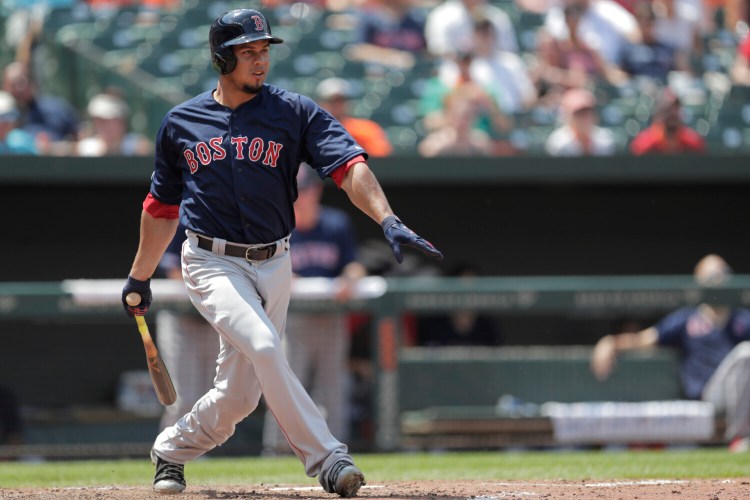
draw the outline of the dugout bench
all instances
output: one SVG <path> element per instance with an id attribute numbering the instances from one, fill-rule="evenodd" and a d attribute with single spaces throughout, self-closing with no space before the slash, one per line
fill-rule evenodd
<path id="1" fill-rule="evenodd" d="M 685 405 L 698 405 L 697 409 L 706 410 L 704 403 L 684 402 L 679 381 L 679 359 L 675 350 L 663 349 L 625 353 L 620 358 L 612 376 L 605 381 L 596 381 L 589 368 L 591 347 L 577 346 L 480 348 L 474 347 L 429 349 L 411 348 L 402 350 L 399 359 L 401 420 L 401 447 L 408 449 L 472 449 L 558 446 L 562 444 L 560 430 L 556 433 L 554 419 L 548 414 L 553 403 L 609 402 L 629 403 L 633 418 L 640 419 L 635 426 L 655 425 L 646 413 L 656 410 L 662 419 L 670 409 L 684 412 L 665 423 L 670 428 L 656 439 L 644 432 L 639 439 L 628 439 L 621 427 L 619 436 L 601 428 L 601 435 L 570 437 L 571 443 L 590 445 L 625 444 L 714 443 L 723 441 L 724 419 L 706 415 L 684 416 Z M 591 403 L 589 410 L 594 410 L 601 404 Z"/>

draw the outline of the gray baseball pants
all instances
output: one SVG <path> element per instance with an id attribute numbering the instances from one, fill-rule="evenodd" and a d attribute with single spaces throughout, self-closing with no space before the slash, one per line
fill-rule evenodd
<path id="1" fill-rule="evenodd" d="M 703 391 L 702 399 L 713 404 L 717 410 L 725 412 L 727 421 L 726 438 L 731 440 L 737 437 L 750 437 L 750 342 L 742 342 L 735 347 L 721 363 L 706 385 Z"/>
<path id="2" fill-rule="evenodd" d="M 220 335 L 220 350 L 214 387 L 199 399 L 190 412 L 158 435 L 154 445 L 154 452 L 163 459 L 179 464 L 183 464 L 224 443 L 234 432 L 235 426 L 256 408 L 262 395 L 279 424 L 291 447 L 304 466 L 306 474 L 311 477 L 326 473 L 338 460 L 353 463 L 346 446 L 332 436 L 320 412 L 289 366 L 281 345 L 291 291 L 291 267 L 286 238 L 278 241 L 276 254 L 266 261 L 253 261 L 222 255 L 223 242 L 214 240 L 214 251 L 199 249 L 195 234 L 189 233 L 182 251 L 183 275 L 191 302 Z"/>

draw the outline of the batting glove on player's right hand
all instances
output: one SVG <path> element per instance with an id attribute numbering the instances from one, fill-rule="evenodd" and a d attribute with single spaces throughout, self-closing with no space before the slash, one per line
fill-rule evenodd
<path id="1" fill-rule="evenodd" d="M 150 279 L 143 281 L 136 279 L 129 275 L 127 281 L 122 291 L 122 302 L 126 312 L 129 317 L 145 315 L 152 301 L 152 295 L 150 287 Z M 139 295 L 141 300 L 137 305 L 133 306 L 129 305 L 127 301 L 127 296 L 132 293 L 135 293 Z"/>
<path id="2" fill-rule="evenodd" d="M 401 245 L 405 245 L 413 247 L 421 251 L 425 254 L 438 260 L 443 260 L 443 254 L 435 248 L 432 244 L 415 233 L 406 226 L 394 215 L 384 218 L 381 224 L 385 237 L 388 242 L 397 261 L 402 264 L 403 258 L 401 249 Z"/>

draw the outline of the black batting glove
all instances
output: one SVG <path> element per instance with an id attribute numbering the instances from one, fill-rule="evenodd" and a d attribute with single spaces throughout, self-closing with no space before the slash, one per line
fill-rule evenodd
<path id="1" fill-rule="evenodd" d="M 122 302 L 126 313 L 129 317 L 145 315 L 152 301 L 152 295 L 150 287 L 150 279 L 143 281 L 136 279 L 129 275 L 122 292 Z M 126 298 L 129 294 L 135 292 L 140 296 L 140 301 L 136 306 L 132 306 L 127 303 Z"/>
<path id="2" fill-rule="evenodd" d="M 426 255 L 442 261 L 444 255 L 429 242 L 415 233 L 406 226 L 394 215 L 384 218 L 381 224 L 386 238 L 398 263 L 402 263 L 403 257 L 401 247 L 403 245 L 410 246 L 421 251 Z"/>

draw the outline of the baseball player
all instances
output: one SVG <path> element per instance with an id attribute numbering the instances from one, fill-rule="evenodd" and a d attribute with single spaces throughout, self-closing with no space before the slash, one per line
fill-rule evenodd
<path id="1" fill-rule="evenodd" d="M 686 398 L 711 402 L 717 411 L 725 412 L 727 421 L 726 437 L 730 442 L 730 451 L 750 451 L 750 310 L 709 303 L 702 303 L 694 307 L 682 308 L 666 316 L 655 325 L 635 333 L 623 333 L 602 337 L 594 348 L 591 361 L 592 370 L 597 378 L 605 379 L 612 373 L 619 353 L 627 350 L 650 348 L 660 345 L 677 347 L 681 353 L 681 379 Z M 709 254 L 700 260 L 693 271 L 697 283 L 705 287 L 722 285 L 731 278 L 731 269 L 725 260 L 716 254 Z"/>
<path id="2" fill-rule="evenodd" d="M 145 315 L 151 302 L 150 279 L 180 220 L 186 228 L 187 238 L 182 249 L 182 275 L 192 303 L 221 336 L 214 387 L 197 401 L 192 410 L 157 436 L 151 454 L 156 467 L 154 490 L 170 494 L 185 489 L 184 464 L 225 442 L 233 433 L 236 425 L 257 407 L 261 394 L 309 476 L 316 476 L 326 492 L 352 497 L 365 482 L 364 474 L 355 466 L 346 445 L 334 438 L 317 408 L 289 366 L 281 346 L 290 294 L 291 270 L 288 238 L 295 225 L 293 203 L 297 195 L 295 176 L 302 161 L 312 166 L 321 178 L 330 177 L 346 193 L 354 205 L 380 224 L 397 261 L 402 262 L 402 245 L 415 247 L 429 256 L 442 259 L 441 251 L 406 227 L 392 211 L 380 185 L 366 163 L 367 154 L 334 118 L 308 98 L 264 83 L 269 70 L 270 45 L 284 42 L 273 34 L 263 13 L 250 9 L 238 9 L 223 14 L 210 26 L 209 42 L 213 64 L 219 75 L 216 89 L 200 94 L 169 111 L 157 135 L 155 166 L 148 195 L 143 203 L 139 246 L 122 293 L 123 304 L 128 315 Z M 142 300 L 137 306 L 127 305 L 126 295 L 136 292 Z"/>

